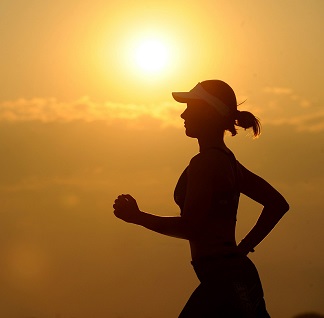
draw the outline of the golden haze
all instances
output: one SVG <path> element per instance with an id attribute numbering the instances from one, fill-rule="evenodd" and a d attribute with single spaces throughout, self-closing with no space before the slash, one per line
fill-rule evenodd
<path id="1" fill-rule="evenodd" d="M 94 317 L 176 317 L 197 282 L 189 263 L 189 252 L 186 242 L 160 236 L 120 222 L 112 214 L 112 201 L 118 193 L 131 192 L 144 210 L 163 215 L 175 215 L 179 212 L 172 199 L 173 189 L 179 175 L 197 150 L 196 144 L 184 135 L 181 114 L 183 106 L 172 101 L 171 92 L 191 89 L 198 81 L 213 78 L 223 79 L 234 87 L 239 102 L 247 100 L 241 107 L 258 115 L 263 123 L 263 135 L 253 142 L 242 130 L 236 138 L 227 137 L 227 142 L 242 163 L 274 184 L 288 199 L 292 209 L 278 227 L 260 246 L 252 257 L 258 268 L 263 281 L 269 312 L 276 318 L 286 318 L 307 311 L 323 313 L 323 277 L 324 259 L 320 252 L 323 235 L 322 190 L 324 185 L 323 162 L 324 151 L 323 146 L 324 122 L 323 103 L 323 1 L 284 1 L 267 3 L 254 0 L 240 1 L 172 1 L 154 2 L 61 0 L 49 2 L 2 0 L 0 6 L 0 27 L 2 40 L 0 89 L 0 209 L 1 217 L 0 300 L 0 316 L 16 318 L 57 316 L 81 318 Z M 133 62 L 133 49 L 146 38 L 159 38 L 171 52 L 165 69 L 153 74 L 141 71 Z M 238 219 L 238 241 L 256 220 L 260 207 L 243 197 Z"/>

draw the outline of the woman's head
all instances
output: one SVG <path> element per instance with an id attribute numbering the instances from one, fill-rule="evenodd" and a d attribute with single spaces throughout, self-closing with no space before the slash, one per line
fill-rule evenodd
<path id="1" fill-rule="evenodd" d="M 231 132 L 233 136 L 237 134 L 235 126 L 241 127 L 245 129 L 252 128 L 255 138 L 260 134 L 260 122 L 252 113 L 245 111 L 237 111 L 237 102 L 235 94 L 232 88 L 226 83 L 220 80 L 207 80 L 197 84 L 190 92 L 173 92 L 172 94 L 175 100 L 182 103 L 187 103 L 188 107 L 187 109 L 189 113 L 196 117 L 197 124 L 206 129 L 214 119 L 214 125 L 218 126 L 217 128 L 224 131 L 227 130 Z M 188 116 L 185 112 L 180 116 L 185 120 L 184 116 Z M 203 125 L 203 120 L 206 119 L 205 125 Z"/>

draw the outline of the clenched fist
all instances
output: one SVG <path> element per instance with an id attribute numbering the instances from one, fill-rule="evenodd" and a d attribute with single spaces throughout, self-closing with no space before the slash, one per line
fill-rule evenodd
<path id="1" fill-rule="evenodd" d="M 136 221 L 142 212 L 139 209 L 136 201 L 131 195 L 127 194 L 123 194 L 118 196 L 113 205 L 114 211 L 115 216 L 125 221 L 126 222 L 132 223 L 136 223 Z"/>

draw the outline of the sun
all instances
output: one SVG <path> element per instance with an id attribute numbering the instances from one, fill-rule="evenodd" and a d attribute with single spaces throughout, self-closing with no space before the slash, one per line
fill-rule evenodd
<path id="1" fill-rule="evenodd" d="M 168 62 L 169 58 L 169 52 L 167 46 L 161 40 L 155 39 L 146 39 L 137 45 L 135 49 L 135 60 L 138 67 L 144 71 L 150 73 L 154 73 L 162 71 L 166 66 Z"/>

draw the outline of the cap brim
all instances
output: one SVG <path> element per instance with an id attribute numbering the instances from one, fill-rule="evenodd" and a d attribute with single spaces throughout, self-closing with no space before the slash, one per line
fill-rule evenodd
<path id="1" fill-rule="evenodd" d="M 178 102 L 183 103 L 189 102 L 188 101 L 193 99 L 197 99 L 197 97 L 190 92 L 172 92 L 172 94 L 173 98 Z"/>

